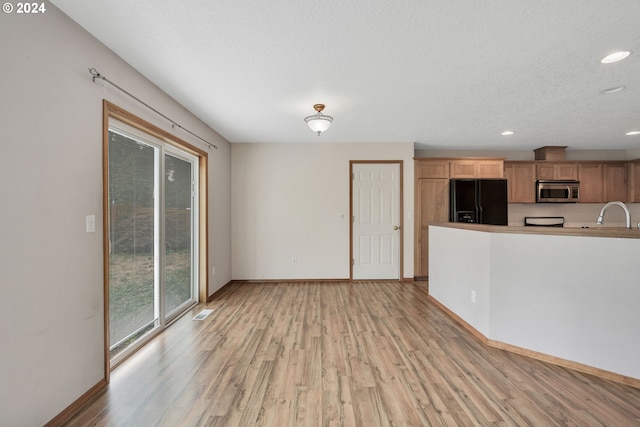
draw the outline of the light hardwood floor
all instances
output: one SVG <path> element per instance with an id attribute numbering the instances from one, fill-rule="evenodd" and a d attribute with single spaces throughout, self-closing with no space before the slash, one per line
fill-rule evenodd
<path id="1" fill-rule="evenodd" d="M 485 346 L 427 300 L 427 283 L 365 282 L 357 283 L 232 283 L 213 302 L 201 305 L 169 327 L 167 331 L 112 372 L 109 388 L 66 425 L 73 426 L 414 426 L 635 426 L 640 425 L 640 390 Z M 192 317 L 204 307 L 215 311 L 203 321 L 192 321 Z"/>

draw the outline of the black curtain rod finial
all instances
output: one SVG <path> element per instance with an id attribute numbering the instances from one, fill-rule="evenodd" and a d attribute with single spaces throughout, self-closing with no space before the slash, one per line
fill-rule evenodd
<path id="1" fill-rule="evenodd" d="M 95 84 L 95 80 L 98 78 L 104 79 L 98 71 L 94 68 L 90 68 L 88 69 L 92 77 L 92 79 Z"/>

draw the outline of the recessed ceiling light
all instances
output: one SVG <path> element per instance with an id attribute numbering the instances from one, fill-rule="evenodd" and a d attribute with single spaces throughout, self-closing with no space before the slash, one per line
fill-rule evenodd
<path id="1" fill-rule="evenodd" d="M 631 53 L 631 51 L 619 51 L 610 54 L 601 59 L 601 63 L 606 64 L 614 63 L 615 62 L 620 61 L 628 57 Z"/>
<path id="2" fill-rule="evenodd" d="M 625 87 L 627 86 L 616 86 L 618 87 L 613 87 L 602 91 L 602 93 L 609 94 L 611 94 L 619 92 L 627 88 Z"/>
<path id="3" fill-rule="evenodd" d="M 625 135 L 631 136 L 636 135 L 640 135 L 640 131 L 629 131 L 631 132 L 627 132 Z"/>
<path id="4" fill-rule="evenodd" d="M 515 134 L 515 131 L 510 130 L 506 130 L 502 132 L 501 135 L 506 136 L 512 135 Z"/>

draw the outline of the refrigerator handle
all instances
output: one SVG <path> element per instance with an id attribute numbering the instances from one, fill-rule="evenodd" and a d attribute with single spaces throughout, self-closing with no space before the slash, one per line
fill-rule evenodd
<path id="1" fill-rule="evenodd" d="M 475 200 L 476 206 L 475 205 L 476 211 L 476 223 L 478 224 L 482 224 L 483 222 L 483 212 L 481 196 L 481 189 L 480 182 L 476 181 L 475 185 L 476 189 L 476 196 Z"/>

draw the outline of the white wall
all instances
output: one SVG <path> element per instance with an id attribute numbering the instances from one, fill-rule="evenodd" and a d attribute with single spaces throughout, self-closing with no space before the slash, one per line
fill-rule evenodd
<path id="1" fill-rule="evenodd" d="M 640 313 L 637 309 L 640 293 L 637 279 L 640 275 L 640 265 L 637 261 L 640 245 L 640 238 L 617 238 L 486 232 L 431 226 L 429 230 L 430 256 L 429 292 L 432 296 L 490 339 L 634 378 L 640 379 L 640 342 L 636 339 Z M 471 302 L 470 291 L 476 290 L 476 303 Z"/>
<path id="2" fill-rule="evenodd" d="M 627 159 L 630 160 L 639 159 L 640 157 L 640 147 L 638 148 L 631 149 L 627 151 Z"/>
<path id="3" fill-rule="evenodd" d="M 429 250 L 429 294 L 464 320 L 485 336 L 490 336 L 490 293 L 491 289 L 490 282 L 492 269 L 490 233 L 429 226 L 429 246 L 435 250 Z M 473 291 L 477 302 L 472 303 L 471 297 Z"/>
<path id="4" fill-rule="evenodd" d="M 404 277 L 413 277 L 413 143 L 363 144 L 325 144 L 320 142 L 308 144 L 232 144 L 232 240 L 233 280 L 286 279 L 345 279 L 349 277 L 349 160 L 403 160 L 404 182 Z M 297 257 L 297 265 L 291 262 L 293 257 Z"/>
<path id="5" fill-rule="evenodd" d="M 199 141 L 180 130 L 172 130 L 168 123 L 110 87 L 92 83 L 87 68 L 92 67 L 192 131 L 217 144 L 219 150 L 209 150 L 210 263 L 218 268 L 210 286 L 212 292 L 229 281 L 231 276 L 230 247 L 230 148 L 228 143 L 181 107 L 50 4 L 42 15 L 2 14 L 0 28 L 0 97 L 0 128 L 2 132 L 2 166 L 0 170 L 0 273 L 0 426 L 35 426 L 44 424 L 103 379 L 103 330 L 102 153 L 102 98 L 106 99 L 159 126 L 192 144 L 205 148 Z M 85 215 L 96 214 L 97 233 L 85 234 Z"/>

